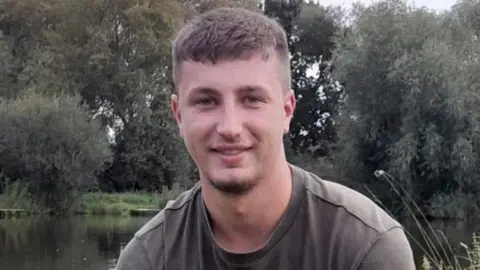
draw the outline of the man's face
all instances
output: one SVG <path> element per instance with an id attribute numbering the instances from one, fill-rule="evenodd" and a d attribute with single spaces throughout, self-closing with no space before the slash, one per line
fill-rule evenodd
<path id="1" fill-rule="evenodd" d="M 295 99 L 293 91 L 283 91 L 282 78 L 278 72 L 280 63 L 276 57 L 270 57 L 267 61 L 258 54 L 247 60 L 220 61 L 215 64 L 195 62 L 183 62 L 179 76 L 178 95 L 172 96 L 172 109 L 188 150 L 199 170 L 201 181 L 208 181 L 217 189 L 230 193 L 244 193 L 252 187 L 278 163 L 283 161 L 283 136 L 288 129 L 295 106 Z"/>

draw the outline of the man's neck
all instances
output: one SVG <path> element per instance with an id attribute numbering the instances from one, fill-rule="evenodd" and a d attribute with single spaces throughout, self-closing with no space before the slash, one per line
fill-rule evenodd
<path id="1" fill-rule="evenodd" d="M 292 185 L 291 172 L 287 162 L 274 167 L 280 167 L 272 170 L 268 178 L 262 180 L 250 191 L 246 194 L 241 196 L 232 196 L 226 195 L 206 184 L 202 184 L 202 191 L 205 203 L 211 218 L 212 229 L 218 244 L 224 249 L 234 253 L 246 253 L 260 248 L 266 243 L 285 211 L 289 202 L 292 190 Z"/>

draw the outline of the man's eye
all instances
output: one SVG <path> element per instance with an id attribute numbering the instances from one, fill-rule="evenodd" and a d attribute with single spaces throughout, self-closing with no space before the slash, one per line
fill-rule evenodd
<path id="1" fill-rule="evenodd" d="M 247 103 L 251 103 L 252 104 L 257 103 L 261 101 L 259 98 L 252 96 L 248 96 L 250 97 L 246 97 L 245 99 Z"/>
<path id="2" fill-rule="evenodd" d="M 214 104 L 214 99 L 212 98 L 202 98 L 198 100 L 197 99 L 197 104 L 204 105 L 210 105 Z"/>

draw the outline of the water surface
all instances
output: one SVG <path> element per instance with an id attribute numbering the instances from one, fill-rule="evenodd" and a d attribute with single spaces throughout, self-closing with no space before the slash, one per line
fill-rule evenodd
<path id="1" fill-rule="evenodd" d="M 149 218 L 107 217 L 82 217 L 78 216 L 69 218 L 55 217 L 32 217 L 17 219 L 0 219 L 0 269 L 23 270 L 101 270 L 114 269 L 116 261 L 120 251 L 131 238 L 134 232 L 146 222 Z"/>
<path id="2" fill-rule="evenodd" d="M 133 235 L 149 218 L 145 217 L 108 217 L 94 216 L 86 217 L 79 216 L 70 218 L 62 217 L 32 217 L 17 219 L 0 219 L 0 269 L 17 270 L 113 270 L 117 259 L 120 252 Z M 446 221 L 437 221 L 432 223 L 434 229 L 442 231 L 447 237 L 452 246 L 455 253 L 461 254 L 464 250 L 460 247 L 460 243 L 470 244 L 472 234 L 480 231 L 480 222 Z M 412 235 L 422 246 L 426 247 L 425 241 L 413 222 L 405 222 L 406 227 Z M 423 251 L 416 243 L 412 241 L 417 263 L 420 264 Z M 432 239 L 433 234 L 428 234 Z"/>

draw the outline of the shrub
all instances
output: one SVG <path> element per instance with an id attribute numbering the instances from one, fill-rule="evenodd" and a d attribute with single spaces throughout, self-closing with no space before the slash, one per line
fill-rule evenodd
<path id="1" fill-rule="evenodd" d="M 84 187 L 95 184 L 95 173 L 111 156 L 108 146 L 107 135 L 96 121 L 92 119 L 90 113 L 79 106 L 79 98 L 63 95 L 49 97 L 33 92 L 28 93 L 16 99 L 0 100 L 0 165 L 0 169 L 7 180 L 18 181 L 28 185 L 33 198 L 33 202 L 46 210 L 61 211 L 66 210 Z"/>

